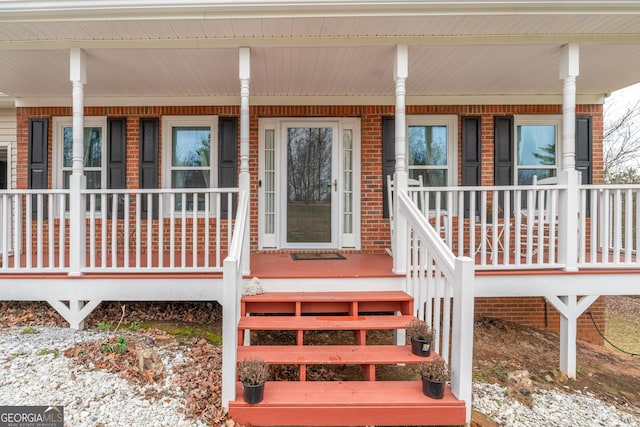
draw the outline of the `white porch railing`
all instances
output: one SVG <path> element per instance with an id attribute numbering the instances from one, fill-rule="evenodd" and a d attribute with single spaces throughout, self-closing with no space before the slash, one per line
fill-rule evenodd
<path id="1" fill-rule="evenodd" d="M 423 214 L 437 230 L 441 238 L 457 256 L 467 256 L 476 260 L 477 269 L 532 268 L 559 268 L 565 265 L 559 262 L 558 243 L 558 211 L 560 193 L 568 187 L 561 185 L 524 186 L 448 187 L 410 187 L 408 193 Z"/>
<path id="2" fill-rule="evenodd" d="M 70 194 L 69 190 L 8 190 L 0 192 L 0 273 L 17 273 L 175 272 L 223 272 L 222 262 L 228 251 L 234 226 L 233 210 L 239 189 L 224 189 L 197 189 L 181 190 L 169 189 L 147 190 L 83 190 L 87 208 L 85 219 L 86 230 L 85 267 L 79 272 L 71 272 L 70 261 L 77 253 L 76 248 L 70 246 L 70 231 L 72 226 L 68 210 Z"/>
<path id="3" fill-rule="evenodd" d="M 249 260 L 244 260 L 246 241 L 249 225 L 249 195 L 244 193 L 240 193 L 235 227 L 228 255 L 224 261 L 223 284 L 223 344 L 222 375 L 222 407 L 228 411 L 230 401 L 235 400 L 236 392 L 236 358 L 238 342 L 238 332 L 237 328 L 240 317 L 240 304 L 242 293 L 243 264 Z"/>
<path id="4" fill-rule="evenodd" d="M 110 190 L 85 190 L 87 201 L 87 264 L 83 272 L 104 272 L 108 271 L 129 272 L 155 272 L 179 270 L 183 272 L 221 272 L 223 259 L 230 244 L 233 230 L 233 205 L 238 189 L 213 189 L 206 189 Z M 227 207 L 226 214 L 221 213 L 223 205 Z"/>
<path id="5" fill-rule="evenodd" d="M 398 192 L 396 199 L 399 217 L 407 221 L 407 257 L 406 292 L 414 297 L 418 317 L 426 321 L 434 331 L 433 348 L 448 362 L 451 369 L 451 384 L 453 395 L 466 402 L 467 418 L 470 422 L 471 408 L 473 335 L 474 309 L 474 267 L 473 260 L 467 257 L 454 258 L 454 254 L 445 244 L 436 230 L 428 223 L 413 201 L 404 193 Z"/>
<path id="6" fill-rule="evenodd" d="M 579 267 L 586 267 L 603 266 L 609 268 L 640 268 L 640 259 L 637 255 L 640 248 L 640 185 L 592 185 L 580 187 L 580 224 L 578 262 Z"/>
<path id="7" fill-rule="evenodd" d="M 64 206 L 68 203 L 69 195 L 69 190 L 2 190 L 0 194 L 0 257 L 1 261 L 0 272 L 5 273 L 25 273 L 67 272 L 69 268 L 69 262 L 66 256 L 66 250 L 69 233 L 69 224 L 64 215 Z"/>

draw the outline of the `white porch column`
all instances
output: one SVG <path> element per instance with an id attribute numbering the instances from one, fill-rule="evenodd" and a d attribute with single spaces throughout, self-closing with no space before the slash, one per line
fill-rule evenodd
<path id="1" fill-rule="evenodd" d="M 396 97 L 395 112 L 395 161 L 394 184 L 394 193 L 407 192 L 408 182 L 406 159 L 406 123 L 405 102 L 406 88 L 405 83 L 408 76 L 408 46 L 399 44 L 396 48 L 396 57 L 394 69 L 395 93 Z M 391 237 L 396 240 L 392 247 L 394 248 L 393 257 L 393 271 L 397 274 L 406 274 L 407 246 L 406 242 L 407 236 L 407 228 L 406 219 L 403 215 L 399 214 L 398 203 L 393 203 L 395 226 L 395 235 Z"/>
<path id="2" fill-rule="evenodd" d="M 249 104 L 250 62 L 250 48 L 246 47 L 239 48 L 239 68 L 240 90 L 240 158 L 239 187 L 241 192 L 245 192 L 250 195 L 249 150 L 250 117 Z M 247 229 L 244 234 L 246 239 L 243 243 L 243 263 L 242 270 L 244 274 L 250 274 L 250 265 L 249 261 L 250 253 L 250 221 L 247 221 Z"/>
<path id="3" fill-rule="evenodd" d="M 83 141 L 84 135 L 84 95 L 83 90 L 86 83 L 86 61 L 85 52 L 78 48 L 71 48 L 70 53 L 70 80 L 72 84 L 72 115 L 73 119 L 72 128 L 73 135 L 72 166 L 72 174 L 70 178 L 70 205 L 69 218 L 70 240 L 69 244 L 70 250 L 70 275 L 81 275 L 81 269 L 86 265 L 86 226 L 85 219 L 86 213 L 85 196 L 80 193 L 86 188 L 86 180 L 83 163 L 84 151 L 84 145 Z"/>
<path id="4" fill-rule="evenodd" d="M 578 187 L 579 183 L 578 173 L 575 169 L 575 134 L 576 112 L 576 78 L 579 74 L 579 46 L 575 44 L 568 44 L 562 47 L 559 76 L 563 81 L 563 112 L 561 153 L 562 151 L 562 170 L 559 174 L 559 183 L 567 185 L 567 191 L 561 192 L 559 199 L 559 221 L 558 225 L 559 261 L 566 265 L 565 269 L 569 271 L 577 271 L 578 245 L 578 205 L 579 196 Z"/>

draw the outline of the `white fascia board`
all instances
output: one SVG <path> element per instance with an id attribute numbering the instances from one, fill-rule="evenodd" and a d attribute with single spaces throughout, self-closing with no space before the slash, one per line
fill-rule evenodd
<path id="1" fill-rule="evenodd" d="M 406 105 L 547 105 L 562 104 L 562 94 L 557 95 L 497 95 L 475 96 L 406 96 Z M 217 97 L 86 97 L 84 101 L 86 107 L 107 106 L 201 106 L 212 105 L 216 106 L 239 105 L 239 96 L 221 96 Z M 255 106 L 316 105 L 387 105 L 392 106 L 396 104 L 394 95 L 384 96 L 346 96 L 250 96 L 250 103 Z M 15 102 L 15 107 L 69 107 L 73 104 L 70 97 L 35 98 L 18 98 Z M 605 95 L 578 95 L 576 104 L 604 104 Z"/>
<path id="2" fill-rule="evenodd" d="M 469 0 L 443 0 L 439 1 L 407 0 L 398 1 L 386 0 L 249 0 L 187 1 L 177 2 L 173 0 L 85 0 L 71 1 L 0 1 L 0 21 L 66 21 L 82 19 L 213 19 L 250 17 L 254 18 L 271 17 L 313 16 L 318 17 L 365 16 L 490 15 L 557 14 L 619 14 L 640 13 L 640 1 L 613 1 L 533 0 L 495 0 L 491 1 Z"/>

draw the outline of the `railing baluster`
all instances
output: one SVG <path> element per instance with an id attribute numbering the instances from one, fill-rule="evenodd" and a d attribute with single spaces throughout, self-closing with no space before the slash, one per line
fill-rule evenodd
<path id="1" fill-rule="evenodd" d="M 211 194 L 207 194 L 205 198 L 204 228 L 204 234 L 205 232 L 204 241 L 204 267 L 208 269 L 210 262 L 210 235 L 209 237 L 210 231 L 210 208 Z"/>
<path id="2" fill-rule="evenodd" d="M 65 214 L 68 194 L 64 193 L 59 195 L 58 211 L 59 223 L 59 240 L 58 244 L 59 260 L 59 267 L 64 268 L 68 267 L 66 259 L 66 212 Z"/>
<path id="3" fill-rule="evenodd" d="M 37 223 L 36 224 L 37 234 L 36 239 L 37 243 L 36 247 L 37 253 L 36 255 L 37 259 L 37 268 L 42 270 L 43 266 L 43 262 L 44 244 L 43 240 L 44 228 L 44 207 L 43 202 L 44 202 L 42 193 L 38 193 L 36 197 L 37 202 L 36 213 L 37 211 L 36 219 Z"/>
<path id="4" fill-rule="evenodd" d="M 633 227 L 632 229 L 635 234 L 635 245 L 632 252 L 636 257 L 636 263 L 640 263 L 640 257 L 637 255 L 640 255 L 640 210 L 640 191 L 636 190 L 634 192 L 635 198 L 634 196 L 635 208 L 635 218 L 633 222 Z"/>
<path id="5" fill-rule="evenodd" d="M 136 192 L 135 199 L 135 235 L 136 259 L 135 265 L 137 269 L 141 268 L 141 206 L 141 194 Z"/>
<path id="6" fill-rule="evenodd" d="M 89 238 L 90 242 L 89 257 L 89 264 L 90 268 L 95 268 L 96 248 L 96 242 L 95 244 L 96 236 L 96 226 L 95 203 L 95 194 L 89 194 L 89 203 L 90 207 L 89 216 Z"/>
<path id="7" fill-rule="evenodd" d="M 164 209 L 166 202 L 166 195 L 161 192 L 158 196 L 158 268 L 165 268 L 164 261 Z"/>
<path id="8" fill-rule="evenodd" d="M 627 189 L 625 199 L 624 231 L 622 231 L 624 238 L 625 242 L 624 247 L 625 263 L 630 264 L 631 260 L 633 244 L 633 229 L 632 224 L 633 220 L 632 216 L 633 202 L 632 192 L 631 189 Z"/>
<path id="9" fill-rule="evenodd" d="M 25 210 L 26 224 L 26 245 L 25 262 L 25 266 L 28 270 L 32 268 L 32 258 L 33 254 L 32 245 L 32 229 L 33 225 L 32 210 L 32 195 L 28 194 L 26 197 Z"/>
<path id="10" fill-rule="evenodd" d="M 101 204 L 100 202 L 101 212 L 101 267 L 104 268 L 107 266 L 107 232 L 108 234 L 107 226 L 108 222 L 107 217 L 107 194 L 101 194 L 100 196 Z"/>
<path id="11" fill-rule="evenodd" d="M 175 268 L 175 193 L 171 193 L 170 199 L 170 203 L 171 203 L 169 212 L 170 214 L 170 229 L 169 231 L 170 235 L 169 240 L 170 238 L 170 251 L 169 255 L 170 261 L 170 268 Z"/>
<path id="12" fill-rule="evenodd" d="M 114 194 L 112 197 L 111 222 L 111 267 L 114 268 L 118 267 L 117 256 L 117 251 L 118 247 L 117 242 L 117 213 L 118 211 L 117 206 L 118 204 L 117 195 Z"/>
<path id="13" fill-rule="evenodd" d="M 614 221 L 613 225 L 614 235 L 614 244 L 613 263 L 620 263 L 620 256 L 622 239 L 622 235 L 621 231 L 622 227 L 622 194 L 620 190 L 616 188 L 615 192 L 614 211 Z"/>
<path id="14" fill-rule="evenodd" d="M 186 250 L 187 246 L 186 245 L 187 237 L 186 233 L 187 211 L 187 198 L 185 193 L 183 193 L 183 201 L 181 215 L 181 267 L 186 269 Z M 192 199 L 192 202 L 195 206 L 196 200 Z M 191 197 L 196 197 L 194 192 Z"/>
<path id="15" fill-rule="evenodd" d="M 476 206 L 477 192 L 474 190 L 470 192 L 469 201 L 469 251 L 468 255 L 475 260 L 476 252 L 476 237 L 475 233 L 476 227 L 476 212 L 477 208 Z M 464 244 L 464 234 L 459 237 L 459 244 Z"/>
<path id="16" fill-rule="evenodd" d="M 147 199 L 147 213 L 146 217 L 147 223 L 147 243 L 146 247 L 147 253 L 147 268 L 152 267 L 152 261 L 153 249 L 152 244 L 153 240 L 153 196 L 151 193 L 147 193 L 146 197 Z M 161 221 L 160 217 L 157 221 Z"/>
<path id="17" fill-rule="evenodd" d="M 130 253 L 130 234 L 129 215 L 130 211 L 129 202 L 129 198 L 126 193 L 123 193 L 122 196 L 124 200 L 123 209 L 123 217 L 124 221 L 123 230 L 123 243 L 124 261 L 123 259 L 125 269 L 129 268 L 130 260 L 129 261 Z M 118 198 L 121 196 L 118 192 Z"/>
<path id="18" fill-rule="evenodd" d="M 199 197 L 201 193 L 196 193 L 194 196 L 193 214 L 192 235 L 192 267 L 197 267 L 198 263 L 197 259 L 198 253 L 198 211 Z M 203 197 L 206 193 L 202 193 Z"/>
<path id="19" fill-rule="evenodd" d="M 221 229 L 221 224 L 222 220 L 221 215 L 221 197 L 220 193 L 217 193 L 216 196 L 215 212 L 216 226 L 216 267 L 221 265 L 221 233 L 220 235 Z"/>
<path id="20" fill-rule="evenodd" d="M 9 207 L 10 201 L 9 194 L 4 193 L 2 196 L 2 262 L 2 269 L 4 270 L 8 269 L 9 253 L 9 247 L 12 235 L 11 237 L 10 233 L 12 220 Z"/>

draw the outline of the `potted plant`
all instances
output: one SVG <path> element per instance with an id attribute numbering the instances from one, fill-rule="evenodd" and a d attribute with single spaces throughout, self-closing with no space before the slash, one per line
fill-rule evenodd
<path id="1" fill-rule="evenodd" d="M 250 404 L 258 403 L 262 401 L 264 394 L 264 386 L 269 377 L 269 365 L 264 359 L 257 357 L 249 357 L 238 363 L 238 374 L 240 382 L 243 384 L 243 395 L 246 402 Z"/>
<path id="2" fill-rule="evenodd" d="M 434 399 L 442 399 L 444 394 L 444 390 L 446 383 L 450 378 L 450 371 L 444 359 L 441 356 L 438 355 L 420 364 L 420 370 L 422 377 L 423 394 Z"/>
<path id="3" fill-rule="evenodd" d="M 411 342 L 412 353 L 419 356 L 428 357 L 430 354 L 431 344 L 433 337 L 433 332 L 426 322 L 417 318 L 415 318 L 405 326 L 407 336 Z"/>

